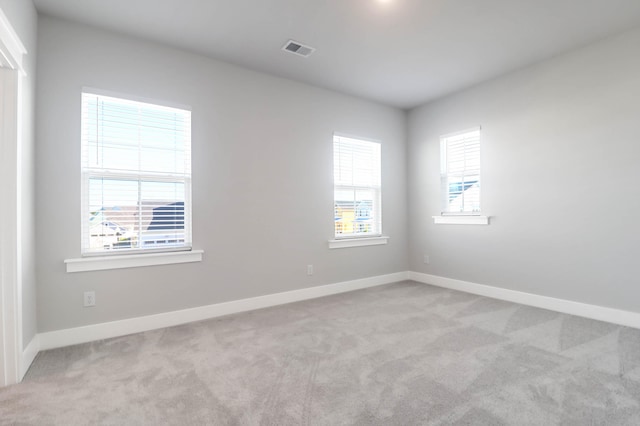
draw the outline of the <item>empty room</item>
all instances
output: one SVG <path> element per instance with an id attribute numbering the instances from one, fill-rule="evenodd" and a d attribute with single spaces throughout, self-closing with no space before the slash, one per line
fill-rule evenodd
<path id="1" fill-rule="evenodd" d="M 0 425 L 530 425 L 640 425 L 640 226 L 637 218 L 640 207 L 640 3 L 636 0 L 110 0 L 0 0 Z"/>

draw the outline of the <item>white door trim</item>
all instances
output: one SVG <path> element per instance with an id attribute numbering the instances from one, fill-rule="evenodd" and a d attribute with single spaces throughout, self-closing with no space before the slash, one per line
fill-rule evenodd
<path id="1" fill-rule="evenodd" d="M 22 339 L 22 306 L 21 247 L 20 243 L 21 224 L 20 220 L 21 198 L 21 164 L 20 87 L 24 72 L 22 68 L 22 58 L 27 52 L 1 9 L 0 10 L 0 199 L 2 203 L 0 210 L 0 358 L 0 387 L 21 381 Z"/>
<path id="2" fill-rule="evenodd" d="M 23 71 L 23 57 L 27 52 L 24 46 L 1 8 L 0 10 L 0 66 L 6 68 Z"/>

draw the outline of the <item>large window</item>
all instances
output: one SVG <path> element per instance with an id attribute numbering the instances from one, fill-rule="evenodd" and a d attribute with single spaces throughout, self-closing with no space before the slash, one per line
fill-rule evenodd
<path id="1" fill-rule="evenodd" d="M 379 143 L 348 137 L 334 135 L 334 195 L 335 237 L 339 238 L 381 235 L 381 148 Z"/>
<path id="2" fill-rule="evenodd" d="M 143 251 L 187 249 L 191 247 L 191 111 L 107 96 L 96 91 L 85 90 L 82 96 L 82 254 L 137 252 Z"/>
<path id="3" fill-rule="evenodd" d="M 441 158 L 442 210 L 443 214 L 480 214 L 480 127 L 470 130 L 459 132 L 441 137 Z"/>

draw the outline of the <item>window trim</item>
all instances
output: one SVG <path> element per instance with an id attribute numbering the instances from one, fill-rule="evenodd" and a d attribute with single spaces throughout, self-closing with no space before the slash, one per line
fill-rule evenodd
<path id="1" fill-rule="evenodd" d="M 441 225 L 489 225 L 490 221 L 490 217 L 481 215 L 443 215 L 439 216 L 433 216 L 434 224 Z"/>
<path id="2" fill-rule="evenodd" d="M 354 247 L 368 246 L 377 245 L 384 245 L 388 243 L 389 237 L 382 235 L 371 236 L 363 237 L 352 237 L 350 238 L 346 237 L 341 239 L 333 239 L 328 241 L 328 245 L 329 249 L 336 249 Z"/>
<path id="3" fill-rule="evenodd" d="M 125 93 L 97 88 L 89 86 L 83 86 L 81 89 L 81 93 L 87 92 L 96 95 L 122 99 L 124 100 L 155 105 L 162 107 L 185 110 L 192 112 L 192 107 L 188 105 L 175 102 L 141 96 Z"/>
<path id="4" fill-rule="evenodd" d="M 439 216 L 432 216 L 435 225 L 489 225 L 490 221 L 490 217 L 482 214 L 482 209 L 480 205 L 480 211 L 442 211 Z M 444 177 L 449 175 L 443 174 L 443 167 L 446 162 L 445 152 L 445 143 L 446 139 L 467 133 L 478 132 L 478 143 L 481 150 L 481 126 L 474 127 L 446 134 L 440 136 L 441 164 L 440 177 L 440 195 L 443 208 L 449 196 L 449 192 L 444 186 L 443 181 Z M 482 168 L 480 163 L 479 175 L 482 173 Z"/>
<path id="5" fill-rule="evenodd" d="M 184 250 L 180 251 L 130 254 L 122 255 L 96 256 L 69 259 L 65 259 L 66 269 L 67 273 L 83 272 L 105 270 L 128 268 L 150 266 L 198 262 L 202 261 L 204 250 Z"/>
<path id="6" fill-rule="evenodd" d="M 113 173 L 106 169 L 99 173 L 85 170 L 85 164 L 81 162 L 81 216 L 82 220 L 81 227 L 80 254 L 82 258 L 114 257 L 121 258 L 142 255 L 149 255 L 165 253 L 179 253 L 193 250 L 192 221 L 192 173 L 190 169 L 188 175 L 176 175 L 169 173 L 156 174 L 143 172 L 135 173 Z M 85 221 L 88 205 L 89 190 L 88 185 L 91 178 L 111 177 L 115 179 L 127 179 L 136 180 L 151 177 L 157 181 L 177 182 L 181 178 L 185 187 L 184 212 L 184 225 L 185 245 L 180 245 L 146 249 L 142 248 L 107 251 L 88 251 L 88 247 L 85 247 L 85 239 L 88 232 L 88 225 Z M 81 104 L 84 94 L 108 97 L 136 103 L 143 103 L 162 108 L 169 108 L 192 112 L 192 108 L 188 105 L 95 88 L 84 85 L 81 89 Z M 191 123 L 189 133 L 189 152 L 191 157 L 192 148 Z M 81 150 L 85 149 L 83 137 L 81 134 Z M 81 127 L 85 126 L 81 115 Z M 116 266 L 102 269 L 108 269 L 119 268 Z M 179 261 L 169 263 L 183 263 Z"/>
<path id="7" fill-rule="evenodd" d="M 332 138 L 332 152 L 334 160 L 334 174 L 335 172 L 335 142 L 336 138 L 342 138 L 378 144 L 380 149 L 380 185 L 376 187 L 356 185 L 336 185 L 334 177 L 333 184 L 333 189 L 334 195 L 333 199 L 335 208 L 335 194 L 336 188 L 341 188 L 371 190 L 375 191 L 379 203 L 372 205 L 372 210 L 379 219 L 377 220 L 378 228 L 376 233 L 366 233 L 336 234 L 334 223 L 333 238 L 329 240 L 329 248 L 340 248 L 382 244 L 386 244 L 389 237 L 382 235 L 383 224 L 382 219 L 382 144 L 380 140 L 339 132 L 334 132 Z"/>
<path id="8" fill-rule="evenodd" d="M 478 132 L 478 145 L 481 150 L 481 134 L 482 126 L 477 126 L 457 131 L 442 135 L 439 137 L 440 147 L 440 156 L 441 160 L 440 173 L 440 188 L 441 206 L 442 208 L 440 217 L 451 216 L 469 217 L 470 216 L 481 216 L 482 208 L 481 202 L 482 198 L 482 195 L 480 191 L 480 207 L 478 211 L 449 211 L 444 207 L 448 206 L 446 201 L 449 196 L 449 190 L 445 188 L 443 182 L 444 178 L 449 176 L 448 172 L 443 174 L 446 162 L 446 140 L 464 134 L 474 132 Z M 477 170 L 481 181 L 482 166 L 480 162 L 480 168 Z M 460 220 L 460 224 L 466 221 L 464 220 Z M 439 223 L 445 223 L 444 219 L 443 221 Z"/>

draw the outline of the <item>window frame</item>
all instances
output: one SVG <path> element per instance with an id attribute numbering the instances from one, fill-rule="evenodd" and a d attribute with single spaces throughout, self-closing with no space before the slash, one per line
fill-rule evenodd
<path id="1" fill-rule="evenodd" d="M 440 136 L 440 184 L 441 212 L 439 216 L 433 216 L 434 224 L 469 225 L 489 225 L 489 217 L 482 214 L 482 164 L 481 160 L 482 144 L 482 130 L 481 126 L 477 126 L 470 128 L 446 134 Z M 476 187 L 478 191 L 478 210 L 468 210 L 454 211 L 450 210 L 451 190 L 450 181 L 451 177 L 461 177 L 464 187 L 465 177 L 470 175 L 477 175 Z M 450 163 L 447 155 L 449 151 L 449 144 L 451 140 L 457 137 L 477 131 L 477 137 L 474 141 L 477 145 L 477 158 L 473 158 L 471 162 L 477 162 L 477 168 L 466 168 L 467 159 L 466 152 L 462 155 L 462 160 L 465 164 L 461 172 L 451 173 L 449 170 Z M 460 194 L 464 197 L 464 192 L 471 188 L 463 188 Z M 463 208 L 465 204 L 463 198 Z"/>
<path id="2" fill-rule="evenodd" d="M 455 132 L 440 136 L 440 143 L 441 165 L 440 169 L 441 189 L 441 215 L 446 216 L 477 216 L 481 215 L 481 153 L 481 127 L 476 127 Z M 477 132 L 477 138 L 473 141 L 477 146 L 477 159 L 478 167 L 473 169 L 469 168 L 465 165 L 461 172 L 453 173 L 449 171 L 450 163 L 448 156 L 449 144 L 455 138 L 464 135 Z M 477 186 L 478 190 L 478 210 L 468 210 L 450 211 L 451 188 L 449 180 L 453 177 L 461 177 L 464 183 L 464 177 L 470 174 L 478 176 Z M 464 201 L 465 192 L 469 189 L 462 189 L 460 194 L 463 198 L 463 208 L 465 204 Z M 468 157 L 465 152 L 461 158 L 466 164 Z"/>
<path id="3" fill-rule="evenodd" d="M 191 196 L 192 188 L 191 153 L 192 144 L 191 129 L 191 110 L 189 106 L 103 90 L 90 87 L 83 87 L 81 93 L 81 231 L 80 252 L 82 258 L 117 257 L 135 257 L 154 254 L 187 252 L 192 250 L 192 200 Z M 118 101 L 145 104 L 151 108 L 156 107 L 160 109 L 174 109 L 187 113 L 189 122 L 186 130 L 188 138 L 188 148 L 182 152 L 189 156 L 188 165 L 188 170 L 182 173 L 155 173 L 143 170 L 127 172 L 120 171 L 116 172 L 111 171 L 106 168 L 90 168 L 85 162 L 86 151 L 88 147 L 85 138 L 85 119 L 83 113 L 85 95 L 112 98 Z M 184 185 L 183 218 L 184 244 L 167 245 L 159 248 L 132 248 L 90 250 L 90 224 L 86 218 L 90 216 L 90 180 L 101 178 L 143 182 L 147 181 L 156 182 L 179 183 Z M 75 259 L 64 260 L 68 265 L 76 261 Z M 181 263 L 179 262 L 162 262 L 166 263 Z M 140 229 L 137 234 L 142 235 Z"/>
<path id="4" fill-rule="evenodd" d="M 329 248 L 337 248 L 372 245 L 383 244 L 387 243 L 388 237 L 383 235 L 382 220 L 382 143 L 377 140 L 342 133 L 334 132 L 332 140 L 333 166 L 333 188 L 334 220 L 333 239 L 329 241 Z M 373 159 L 377 161 L 377 173 L 379 180 L 377 184 L 367 185 L 352 185 L 338 184 L 336 181 L 336 173 L 337 167 L 336 160 L 337 156 L 336 149 L 337 144 L 341 143 L 340 139 L 352 140 L 357 142 L 377 145 L 377 152 Z M 374 197 L 372 201 L 371 211 L 373 232 L 352 232 L 347 234 L 341 233 L 336 233 L 336 214 L 335 212 L 338 207 L 336 196 L 336 191 L 373 191 Z M 358 212 L 357 200 L 354 199 L 354 219 Z"/>

